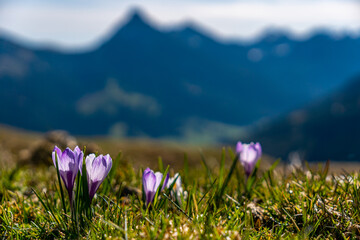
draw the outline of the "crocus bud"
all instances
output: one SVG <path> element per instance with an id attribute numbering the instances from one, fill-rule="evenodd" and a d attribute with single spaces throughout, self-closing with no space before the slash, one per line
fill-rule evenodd
<path id="1" fill-rule="evenodd" d="M 148 168 L 144 170 L 143 177 L 143 187 L 145 195 L 146 203 L 147 206 L 153 201 L 156 193 L 160 185 L 162 178 L 163 178 L 163 174 L 159 172 L 154 173 L 151 169 Z M 166 187 L 169 179 L 169 175 L 168 173 L 166 177 L 164 180 L 161 191 L 162 190 Z"/>
<path id="2" fill-rule="evenodd" d="M 88 189 L 90 201 L 91 202 L 95 194 L 99 187 L 106 177 L 110 171 L 112 166 L 112 160 L 109 154 L 105 155 L 106 156 L 100 155 L 96 157 L 95 154 L 91 154 L 87 156 L 85 161 L 87 174 Z"/>
<path id="3" fill-rule="evenodd" d="M 236 153 L 239 154 L 239 159 L 244 168 L 246 176 L 249 177 L 253 171 L 256 164 L 259 158 L 261 157 L 262 153 L 261 145 L 257 142 L 255 145 L 252 141 L 250 144 L 244 144 L 240 142 L 238 142 L 236 148 Z"/>
<path id="4" fill-rule="evenodd" d="M 58 169 L 61 177 L 68 192 L 70 201 L 72 205 L 73 188 L 76 176 L 80 169 L 80 173 L 82 169 L 83 157 L 83 153 L 77 145 L 74 150 L 73 152 L 70 148 L 67 148 L 62 152 L 56 145 L 52 153 L 52 158 L 55 166 L 56 168 L 56 160 L 58 164 Z"/>
<path id="5" fill-rule="evenodd" d="M 184 195 L 184 191 L 182 187 L 181 176 L 180 177 L 179 173 L 176 173 L 173 178 L 170 178 L 167 184 L 167 188 L 170 188 L 173 183 L 174 183 L 173 188 L 171 190 L 171 195 L 177 202 L 180 206 L 182 204 L 181 200 L 181 196 Z M 174 184 L 175 179 L 176 181 Z"/>

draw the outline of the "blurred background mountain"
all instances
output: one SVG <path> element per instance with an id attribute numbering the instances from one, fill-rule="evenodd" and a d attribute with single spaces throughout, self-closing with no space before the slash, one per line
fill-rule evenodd
<path id="1" fill-rule="evenodd" d="M 136 8 L 93 48 L 63 51 L 56 47 L 29 45 L 4 33 L 0 38 L 0 123 L 34 131 L 44 132 L 56 129 L 64 129 L 75 135 L 89 136 L 106 135 L 118 138 L 132 137 L 165 139 L 193 143 L 233 143 L 238 140 L 260 141 L 266 153 L 285 158 L 291 153 L 297 152 L 306 160 L 360 160 L 359 122 L 360 116 L 360 36 L 348 33 L 336 34 L 326 28 L 314 31 L 306 38 L 296 38 L 286 30 L 268 29 L 252 41 L 244 40 L 221 41 L 195 22 L 186 22 L 172 27 L 162 28 L 153 23 L 142 9 Z"/>

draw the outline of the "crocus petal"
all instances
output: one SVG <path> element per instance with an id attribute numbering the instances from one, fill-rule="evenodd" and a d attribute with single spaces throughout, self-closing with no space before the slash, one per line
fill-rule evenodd
<path id="1" fill-rule="evenodd" d="M 68 148 L 66 149 L 65 149 L 61 157 L 60 161 L 60 165 L 62 165 L 62 169 L 59 169 L 62 171 L 66 173 L 67 182 L 68 186 L 68 191 L 72 191 L 72 190 L 74 183 L 78 170 L 78 162 L 76 161 L 74 152 L 70 149 Z"/>
<path id="2" fill-rule="evenodd" d="M 96 192 L 100 186 L 102 182 L 98 181 L 93 182 L 92 180 L 88 180 L 89 190 L 89 195 L 90 203 L 93 198 Z"/>
<path id="3" fill-rule="evenodd" d="M 92 178 L 95 180 L 102 181 L 100 182 L 104 181 L 104 180 L 110 171 L 112 166 L 112 160 L 110 156 L 111 155 L 102 156 L 104 155 L 99 155 L 93 162 L 93 170 L 92 174 L 93 174 Z"/>
<path id="4" fill-rule="evenodd" d="M 74 152 L 69 148 L 66 148 L 62 154 L 61 159 L 60 157 L 60 162 L 64 171 L 74 171 L 75 169 L 78 170 L 78 165 L 75 156 Z"/>
<path id="5" fill-rule="evenodd" d="M 163 174 L 159 172 L 157 172 L 155 173 L 156 179 L 155 190 L 157 190 L 159 188 L 161 181 L 163 177 Z"/>
<path id="6" fill-rule="evenodd" d="M 143 175 L 143 184 L 145 192 L 152 191 L 154 191 L 156 188 L 156 177 L 154 173 L 154 172 L 150 171 L 152 172 L 147 172 L 147 173 Z"/>
<path id="7" fill-rule="evenodd" d="M 243 164 L 246 176 L 248 176 L 248 178 L 251 174 L 253 170 L 253 166 L 252 164 L 248 162 L 244 162 Z"/>
<path id="8" fill-rule="evenodd" d="M 74 150 L 75 157 L 77 162 L 78 162 L 78 167 L 80 171 L 81 176 L 82 175 L 82 171 L 83 159 L 84 154 L 83 153 L 77 145 Z"/>
<path id="9" fill-rule="evenodd" d="M 240 142 L 238 142 L 236 146 L 236 152 L 239 153 L 243 150 L 243 144 Z"/>
<path id="10" fill-rule="evenodd" d="M 143 177 L 143 187 L 145 192 L 152 191 L 153 191 L 155 187 L 156 179 L 154 172 L 148 168 L 144 170 Z"/>
<path id="11" fill-rule="evenodd" d="M 89 154 L 86 158 L 85 161 L 87 173 L 91 172 L 92 170 L 92 164 L 94 160 L 96 157 L 96 155 L 92 153 L 93 154 Z M 89 175 L 86 176 L 89 177 Z"/>
<path id="12" fill-rule="evenodd" d="M 64 150 L 60 158 L 59 159 L 58 163 L 59 167 L 59 170 L 66 172 L 72 173 L 72 170 L 75 164 L 75 157 L 72 151 L 68 148 Z"/>
<path id="13" fill-rule="evenodd" d="M 255 145 L 255 149 L 256 149 L 258 154 L 258 158 L 260 158 L 262 154 L 262 150 L 261 146 L 259 142 L 258 141 Z"/>
<path id="14" fill-rule="evenodd" d="M 106 169 L 105 172 L 105 177 L 108 175 L 112 167 L 112 160 L 109 154 L 108 154 L 103 157 L 105 164 Z"/>
<path id="15" fill-rule="evenodd" d="M 257 158 L 258 154 L 256 149 L 251 145 L 245 145 L 244 143 L 243 150 L 240 154 L 240 159 L 242 162 L 246 162 L 250 163 L 257 160 Z"/>
<path id="16" fill-rule="evenodd" d="M 181 187 L 181 175 L 180 177 L 179 173 L 176 173 L 173 178 L 169 178 L 169 179 L 166 186 L 168 187 L 166 188 L 170 188 L 173 183 L 174 183 L 173 190 L 177 191 L 177 189 L 180 185 Z M 175 179 L 176 181 L 174 184 Z"/>
<path id="17" fill-rule="evenodd" d="M 175 174 L 174 178 L 176 178 L 177 176 L 176 182 L 176 186 L 175 187 L 177 188 L 175 188 L 177 192 L 180 188 L 182 188 L 181 176 L 177 173 L 178 174 Z"/>
<path id="18" fill-rule="evenodd" d="M 150 168 L 146 168 L 144 171 L 143 175 L 145 175 L 149 172 L 153 172 L 152 171 Z"/>
<path id="19" fill-rule="evenodd" d="M 94 181 L 100 181 L 104 178 L 106 167 L 105 169 L 105 165 L 103 161 L 103 155 L 99 155 L 93 160 L 92 164 L 92 168 L 90 174 L 90 178 Z"/>
<path id="20" fill-rule="evenodd" d="M 168 182 L 166 187 L 169 189 L 175 180 L 175 175 L 173 178 L 169 178 Z M 173 188 L 177 187 L 175 186 L 176 184 L 176 182 L 175 185 L 174 184 Z"/>
<path id="21" fill-rule="evenodd" d="M 60 149 L 56 146 L 55 146 L 53 151 L 52 153 L 52 157 L 54 165 L 56 168 L 56 163 L 57 159 L 59 159 L 61 157 L 62 153 L 61 149 Z"/>
<path id="22" fill-rule="evenodd" d="M 95 184 L 93 185 L 92 182 L 93 182 L 91 178 L 91 173 L 93 170 L 93 161 L 95 160 L 96 156 L 96 155 L 92 153 L 87 156 L 85 160 L 87 176 L 88 188 L 89 198 L 92 199 L 95 193 L 94 191 Z"/>
<path id="23" fill-rule="evenodd" d="M 146 205 L 148 205 L 152 202 L 156 192 L 155 188 L 156 182 L 156 177 L 154 173 L 154 172 L 149 169 L 147 169 L 144 171 L 143 178 L 143 187 L 145 195 L 146 203 Z"/>
<path id="24" fill-rule="evenodd" d="M 162 186 L 162 190 L 165 190 L 163 189 L 167 186 L 169 179 L 169 174 L 168 172 L 165 178 Z"/>

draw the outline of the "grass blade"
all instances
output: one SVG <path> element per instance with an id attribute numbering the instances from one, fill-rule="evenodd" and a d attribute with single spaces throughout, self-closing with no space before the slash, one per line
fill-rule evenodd
<path id="1" fill-rule="evenodd" d="M 227 186 L 230 180 L 235 168 L 238 161 L 238 157 L 237 154 L 233 160 L 230 170 L 220 190 L 217 195 L 216 199 L 216 203 L 217 207 L 219 205 L 223 195 L 224 195 L 225 189 Z"/>

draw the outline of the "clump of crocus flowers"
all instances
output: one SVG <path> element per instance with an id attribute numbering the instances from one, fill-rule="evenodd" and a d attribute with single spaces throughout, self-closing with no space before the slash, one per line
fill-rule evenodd
<path id="1" fill-rule="evenodd" d="M 90 205 L 98 189 L 109 173 L 112 167 L 112 160 L 109 154 L 97 156 L 93 153 L 86 156 L 84 165 L 84 154 L 77 145 L 73 150 L 67 148 L 63 151 L 55 145 L 52 155 L 53 162 L 58 171 L 59 184 L 61 185 L 60 177 L 64 184 L 69 196 L 71 209 L 74 210 L 74 202 L 79 210 L 79 202 L 85 201 Z M 183 189 L 180 175 L 177 172 L 172 179 L 167 172 L 166 176 L 160 172 L 155 172 L 148 168 L 143 172 L 142 181 L 144 202 L 147 209 L 154 202 L 156 195 L 167 188 L 167 194 L 180 206 L 186 193 Z M 246 179 L 250 177 L 254 171 L 255 166 L 257 162 L 261 157 L 262 153 L 262 149 L 260 143 L 255 143 L 245 144 L 239 141 L 236 146 L 236 154 L 245 171 Z M 75 179 L 79 179 L 76 185 L 76 194 L 74 194 Z M 235 166 L 237 160 L 234 159 Z M 75 202 L 75 195 L 77 198 Z M 66 209 L 64 205 L 65 213 Z"/>
<path id="2" fill-rule="evenodd" d="M 250 175 L 251 175 L 254 169 L 257 162 L 261 157 L 262 153 L 262 149 L 260 143 L 255 143 L 251 142 L 250 144 L 245 144 L 241 142 L 238 142 L 236 148 L 236 153 L 238 154 L 240 163 L 241 163 L 244 168 L 245 174 L 248 179 Z"/>
<path id="3" fill-rule="evenodd" d="M 143 187 L 143 193 L 146 207 L 149 207 L 150 204 L 153 203 L 157 192 L 160 191 L 167 190 L 170 195 L 175 202 L 180 206 L 182 205 L 182 197 L 186 198 L 186 193 L 182 187 L 181 177 L 177 172 L 171 179 L 168 172 L 164 178 L 163 174 L 160 172 L 155 172 L 148 168 L 143 172 L 143 179 L 142 177 Z M 160 184 L 163 179 L 163 185 Z"/>
<path id="4" fill-rule="evenodd" d="M 74 190 L 75 180 L 79 171 L 82 176 L 83 174 L 82 170 L 83 168 L 84 154 L 77 145 L 73 151 L 69 148 L 66 148 L 63 152 L 56 145 L 52 153 L 52 157 L 55 167 L 57 167 L 61 178 L 68 192 L 69 198 L 72 207 L 74 198 Z M 88 194 L 88 199 L 90 203 L 99 187 L 106 177 L 110 171 L 112 166 L 112 160 L 109 154 L 105 155 L 106 156 L 101 155 L 97 156 L 97 158 L 95 154 L 91 154 L 86 157 L 85 163 Z"/>

